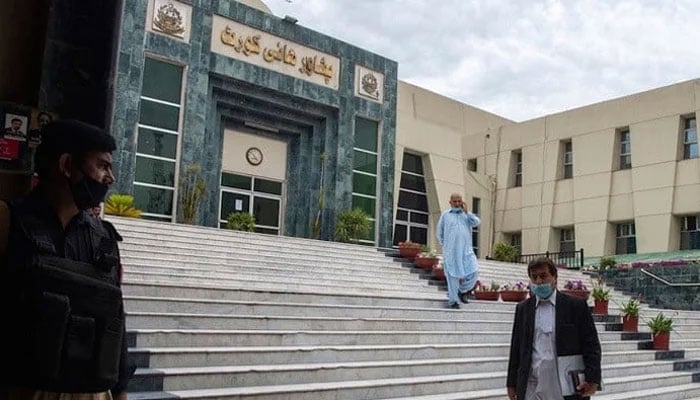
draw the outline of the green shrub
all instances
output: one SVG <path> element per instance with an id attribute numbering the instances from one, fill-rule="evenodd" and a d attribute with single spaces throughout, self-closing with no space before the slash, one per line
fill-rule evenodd
<path id="1" fill-rule="evenodd" d="M 357 208 L 352 210 L 345 210 L 338 214 L 335 233 L 336 240 L 342 242 L 350 242 L 357 243 L 360 239 L 364 239 L 369 235 L 371 228 L 371 222 L 368 215 L 361 209 Z"/>
<path id="2" fill-rule="evenodd" d="M 254 216 L 249 213 L 243 212 L 233 212 L 228 215 L 227 220 L 227 228 L 232 230 L 236 230 L 250 232 L 254 231 L 255 220 Z"/>
<path id="3" fill-rule="evenodd" d="M 603 271 L 614 268 L 616 264 L 615 258 L 610 256 L 605 256 L 600 259 L 599 263 L 598 270 Z"/>
<path id="4" fill-rule="evenodd" d="M 672 331 L 673 318 L 668 317 L 664 317 L 663 313 L 659 313 L 656 317 L 648 321 L 647 324 L 653 333 L 664 333 Z"/>
<path id="5" fill-rule="evenodd" d="M 140 218 L 142 211 L 134 207 L 134 196 L 123 194 L 111 194 L 108 198 L 104 206 L 104 210 L 105 214 L 134 218 Z"/>
<path id="6" fill-rule="evenodd" d="M 634 299 L 630 299 L 629 301 L 622 304 L 621 309 L 622 312 L 624 316 L 637 317 L 639 316 L 640 304 L 639 300 Z"/>
<path id="7" fill-rule="evenodd" d="M 596 300 L 601 301 L 605 301 L 609 300 L 610 293 L 610 289 L 606 289 L 602 284 L 596 284 L 591 292 L 591 296 Z"/>
<path id="8" fill-rule="evenodd" d="M 498 261 L 509 262 L 514 262 L 519 255 L 517 248 L 501 241 L 494 246 L 493 254 L 493 258 Z"/>

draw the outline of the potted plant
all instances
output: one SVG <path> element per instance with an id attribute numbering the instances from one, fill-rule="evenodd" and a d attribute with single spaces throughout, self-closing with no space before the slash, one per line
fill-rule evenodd
<path id="1" fill-rule="evenodd" d="M 616 263 L 615 258 L 610 256 L 605 256 L 600 259 L 598 269 L 600 272 L 615 268 Z"/>
<path id="2" fill-rule="evenodd" d="M 123 194 L 111 194 L 108 198 L 104 206 L 104 213 L 110 215 L 133 218 L 140 218 L 142 211 L 134 207 L 134 196 Z"/>
<path id="3" fill-rule="evenodd" d="M 501 287 L 499 291 L 500 292 L 500 296 L 503 301 L 514 302 L 519 302 L 525 299 L 527 296 L 529 289 L 528 285 L 521 281 L 511 284 L 506 284 Z"/>
<path id="4" fill-rule="evenodd" d="M 566 283 L 562 292 L 570 295 L 575 296 L 582 298 L 586 300 L 589 298 L 590 292 L 583 282 L 584 281 L 578 280 L 568 280 Z"/>
<path id="5" fill-rule="evenodd" d="M 591 293 L 594 300 L 594 308 L 593 313 L 595 314 L 608 315 L 608 308 L 610 289 L 606 289 L 606 288 L 602 283 L 598 283 L 600 284 L 595 285 Z"/>
<path id="6" fill-rule="evenodd" d="M 672 318 L 666 317 L 660 312 L 656 317 L 648 321 L 647 324 L 652 331 L 653 345 L 653 349 L 658 350 L 669 350 L 669 345 L 670 333 L 672 329 L 672 325 L 673 321 Z"/>
<path id="7" fill-rule="evenodd" d="M 422 251 L 418 253 L 414 261 L 415 265 L 420 268 L 427 270 L 432 270 L 433 266 L 438 265 L 439 259 L 436 254 L 436 253 L 432 251 L 428 246 L 423 245 L 421 249 Z"/>
<path id="8" fill-rule="evenodd" d="M 640 302 L 636 299 L 631 299 L 620 307 L 623 314 L 622 319 L 623 331 L 628 332 L 638 332 L 638 326 L 639 310 Z"/>
<path id="9" fill-rule="evenodd" d="M 517 248 L 513 246 L 503 242 L 499 242 L 494 246 L 493 255 L 493 259 L 498 261 L 509 262 L 515 262 L 519 255 Z"/>
<path id="10" fill-rule="evenodd" d="M 440 280 L 445 281 L 446 279 L 445 273 L 442 264 L 438 263 L 432 267 L 433 274 L 436 278 Z"/>
<path id="11" fill-rule="evenodd" d="M 493 280 L 489 286 L 482 285 L 480 281 L 477 281 L 474 291 L 474 296 L 476 300 L 484 300 L 497 301 L 500 295 L 499 291 L 500 285 Z"/>
<path id="12" fill-rule="evenodd" d="M 355 208 L 355 209 L 342 211 L 338 214 L 337 219 L 335 233 L 335 237 L 337 241 L 349 243 L 359 243 L 360 240 L 367 239 L 371 231 L 372 224 L 369 218 L 369 215 L 359 208 Z"/>
<path id="13" fill-rule="evenodd" d="M 232 230 L 236 230 L 249 232 L 253 232 L 255 224 L 255 219 L 253 215 L 249 213 L 241 212 L 231 212 L 227 217 L 227 228 Z"/>
<path id="14" fill-rule="evenodd" d="M 400 257 L 404 258 L 413 259 L 421 252 L 421 244 L 409 241 L 405 241 L 403 242 L 399 242 L 399 251 Z"/>

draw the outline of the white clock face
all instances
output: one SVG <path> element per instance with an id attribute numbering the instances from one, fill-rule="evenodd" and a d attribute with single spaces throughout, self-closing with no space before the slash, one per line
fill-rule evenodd
<path id="1" fill-rule="evenodd" d="M 252 165 L 256 166 L 262 163 L 263 159 L 263 155 L 261 150 L 255 147 L 250 147 L 246 152 L 246 158 L 248 162 Z"/>

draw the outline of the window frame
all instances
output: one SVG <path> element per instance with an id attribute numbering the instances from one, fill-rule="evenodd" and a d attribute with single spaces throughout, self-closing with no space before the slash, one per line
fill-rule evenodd
<path id="1" fill-rule="evenodd" d="M 573 179 L 573 144 L 572 140 L 567 140 L 562 142 L 562 179 Z"/>
<path id="2" fill-rule="evenodd" d="M 694 159 L 700 157 L 700 144 L 698 138 L 696 118 L 694 114 L 691 116 L 682 117 L 682 130 L 683 156 L 684 160 L 690 159 Z M 688 141 L 688 133 L 692 131 L 695 133 L 695 141 Z M 693 147 L 695 150 L 695 154 L 693 157 Z"/>
<path id="3" fill-rule="evenodd" d="M 245 176 L 251 178 L 251 189 L 245 189 L 227 186 L 220 182 L 220 189 L 218 213 L 219 227 L 223 223 L 227 223 L 227 220 L 222 218 L 221 214 L 223 206 L 223 193 L 231 193 L 249 196 L 248 210 L 243 212 L 247 212 L 254 216 L 254 206 L 255 198 L 262 198 L 279 201 L 278 218 L 278 227 L 263 225 L 255 223 L 255 228 L 273 230 L 277 230 L 277 236 L 282 236 L 284 228 L 284 195 L 286 187 L 286 182 L 282 180 L 271 179 L 266 177 L 261 177 L 226 171 L 222 171 L 220 175 L 229 174 L 241 176 Z M 279 195 L 264 192 L 255 190 L 255 183 L 257 179 L 271 181 L 280 183 L 282 187 Z"/>
<path id="4" fill-rule="evenodd" d="M 144 182 L 137 181 L 135 175 L 132 184 L 134 186 L 164 190 L 171 190 L 173 198 L 170 215 L 155 213 L 144 210 L 142 216 L 153 219 L 163 220 L 176 221 L 178 213 L 179 178 L 180 172 L 182 132 L 183 129 L 186 101 L 187 79 L 188 65 L 164 57 L 156 54 L 146 53 L 144 56 L 144 64 L 142 79 L 146 79 L 145 72 L 145 67 L 147 59 L 169 64 L 179 67 L 181 72 L 180 81 L 180 99 L 179 103 L 159 99 L 143 95 L 143 82 L 139 93 L 139 119 L 136 126 L 135 137 L 134 167 L 136 166 L 136 162 L 139 157 L 160 160 L 174 163 L 173 187 Z M 138 151 L 139 130 L 141 128 L 177 136 L 175 158 L 165 157 L 144 153 Z M 145 101 L 173 107 L 178 109 L 178 125 L 177 130 L 168 129 L 145 124 L 141 122 L 141 102 Z"/>
<path id="5" fill-rule="evenodd" d="M 370 215 L 369 219 L 373 227 L 374 236 L 372 240 L 360 239 L 357 241 L 362 244 L 372 245 L 376 245 L 378 240 L 378 225 L 379 219 L 377 215 L 380 209 L 380 203 L 381 183 L 380 179 L 381 165 L 381 155 L 382 147 L 381 138 L 382 126 L 381 121 L 373 119 L 360 115 L 355 115 L 353 122 L 353 132 L 355 137 L 357 134 L 358 119 L 362 119 L 376 124 L 377 131 L 376 132 L 376 151 L 361 148 L 357 146 L 357 142 L 353 147 L 353 159 L 354 161 L 354 152 L 356 151 L 376 156 L 376 165 L 375 174 L 356 169 L 353 161 L 352 173 L 354 182 L 354 175 L 358 174 L 375 177 L 375 191 L 374 195 L 369 195 L 354 191 L 354 183 L 351 193 L 351 205 L 355 197 L 370 199 L 374 200 L 374 216 Z"/>
<path id="6" fill-rule="evenodd" d="M 680 226 L 680 237 L 679 250 L 696 250 L 700 249 L 700 239 L 696 239 L 698 243 L 698 247 L 691 246 L 691 236 L 700 236 L 700 214 L 696 215 L 685 215 L 681 217 Z M 689 222 L 692 217 L 694 220 L 694 229 L 689 229 Z M 684 235 L 689 238 L 685 241 L 688 243 L 688 247 L 684 246 Z"/>
<path id="7" fill-rule="evenodd" d="M 629 222 L 625 222 L 616 224 L 615 249 L 615 254 L 637 254 L 636 243 L 636 227 L 634 221 Z M 633 240 L 633 246 L 634 252 L 627 251 L 630 247 L 629 240 Z"/>
<path id="8" fill-rule="evenodd" d="M 631 145 L 631 132 L 629 128 L 623 128 L 618 131 L 619 151 L 619 160 L 618 169 L 621 170 L 631 169 L 632 165 L 631 158 L 632 160 Z M 627 152 L 623 152 L 623 148 L 626 143 L 628 150 Z M 626 140 L 622 140 L 626 136 Z"/>
<path id="9" fill-rule="evenodd" d="M 523 163 L 523 155 L 522 150 L 517 150 L 513 152 L 513 183 L 513 187 L 522 187 Z"/>
<path id="10" fill-rule="evenodd" d="M 566 227 L 564 228 L 559 228 L 559 253 L 570 252 L 576 252 L 575 237 L 575 227 Z M 569 243 L 571 243 L 571 250 L 564 249 L 565 245 L 567 248 Z M 571 236 L 570 238 L 567 236 Z"/>

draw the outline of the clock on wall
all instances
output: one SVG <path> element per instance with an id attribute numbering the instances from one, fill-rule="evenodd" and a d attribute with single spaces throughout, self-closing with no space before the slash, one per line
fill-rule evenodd
<path id="1" fill-rule="evenodd" d="M 259 148 L 255 147 L 250 147 L 246 152 L 246 159 L 248 163 L 254 166 L 260 165 L 262 163 L 263 159 L 263 154 L 261 150 Z"/>

